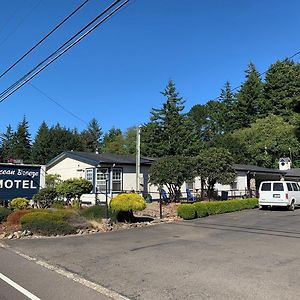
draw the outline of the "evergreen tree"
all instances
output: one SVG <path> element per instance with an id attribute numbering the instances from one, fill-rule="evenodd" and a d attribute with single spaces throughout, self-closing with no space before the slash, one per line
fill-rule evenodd
<path id="1" fill-rule="evenodd" d="M 266 100 L 267 109 L 269 113 L 285 116 L 290 116 L 293 112 L 300 113 L 300 65 L 295 63 L 290 60 L 286 59 L 282 61 L 278 61 L 270 66 L 266 74 L 265 80 L 264 91 L 264 96 Z"/>
<path id="2" fill-rule="evenodd" d="M 227 81 L 223 89 L 221 89 L 220 100 L 221 104 L 222 102 L 221 108 L 220 117 L 222 125 L 222 129 L 223 133 L 231 132 L 235 128 L 234 119 L 234 108 L 236 100 L 234 93 L 232 92 L 230 83 Z"/>
<path id="3" fill-rule="evenodd" d="M 166 97 L 166 101 L 161 109 L 152 109 L 151 113 L 150 124 L 146 124 L 141 136 L 142 144 L 148 144 L 148 146 L 143 148 L 143 151 L 147 150 L 148 152 L 142 154 L 149 156 L 157 157 L 177 155 L 190 155 L 195 152 L 199 142 L 197 137 L 197 133 L 194 126 L 183 112 L 184 106 L 184 102 L 177 92 L 173 81 L 169 81 L 168 85 L 162 95 Z M 155 140 L 154 144 L 151 143 Z"/>
<path id="4" fill-rule="evenodd" d="M 23 160 L 24 163 L 28 163 L 30 162 L 31 154 L 31 141 L 29 131 L 29 126 L 25 116 L 24 116 L 23 120 L 20 122 L 15 133 L 14 138 L 12 154 L 14 159 L 19 159 Z"/>
<path id="5" fill-rule="evenodd" d="M 126 151 L 127 154 L 132 154 L 132 155 L 136 153 L 136 143 L 137 131 L 137 127 L 135 126 L 127 128 L 127 129 L 124 136 L 124 144 Z"/>
<path id="6" fill-rule="evenodd" d="M 247 127 L 259 117 L 261 113 L 261 107 L 264 103 L 263 96 L 263 84 L 261 80 L 260 76 L 256 69 L 254 64 L 250 63 L 246 72 L 246 81 L 242 85 L 240 90 L 237 94 L 237 100 L 234 112 L 235 129 Z"/>
<path id="7" fill-rule="evenodd" d="M 11 125 L 8 125 L 5 133 L 1 135 L 1 154 L 0 161 L 2 162 L 6 162 L 11 158 L 13 157 L 13 153 L 15 138 L 15 133 L 12 128 Z"/>
<path id="8" fill-rule="evenodd" d="M 32 146 L 31 159 L 32 163 L 39 164 L 46 164 L 51 158 L 49 157 L 49 153 L 51 153 L 50 134 L 48 126 L 45 122 L 42 122 L 42 123 L 39 128 L 35 138 Z"/>
<path id="9" fill-rule="evenodd" d="M 126 151 L 124 143 L 124 138 L 121 130 L 113 127 L 104 135 L 102 149 L 102 153 L 107 153 L 126 154 Z"/>
<path id="10" fill-rule="evenodd" d="M 101 145 L 103 132 L 98 122 L 94 117 L 89 123 L 87 129 L 81 133 L 81 135 L 84 145 L 84 151 L 90 152 L 94 152 L 98 151 L 101 152 Z"/>

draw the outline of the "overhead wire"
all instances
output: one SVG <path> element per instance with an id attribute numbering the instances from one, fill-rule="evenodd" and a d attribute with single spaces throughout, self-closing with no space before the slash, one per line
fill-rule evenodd
<path id="1" fill-rule="evenodd" d="M 17 65 L 20 62 L 25 58 L 36 48 L 41 44 L 50 36 L 57 30 L 68 20 L 76 13 L 82 8 L 90 1 L 88 0 L 86 0 L 81 4 L 67 16 L 58 24 L 48 33 L 33 46 L 27 51 L 18 59 L 8 68 L 0 74 L 0 78 L 1 78 Z"/>
<path id="2" fill-rule="evenodd" d="M 0 46 L 1 46 L 14 34 L 23 23 L 33 12 L 42 2 L 43 1 L 39 0 L 31 9 L 17 24 L 9 34 L 1 41 L 0 42 Z"/>
<path id="3" fill-rule="evenodd" d="M 2 102 L 15 92 L 30 80 L 40 73 L 43 70 L 63 54 L 74 46 L 78 43 L 85 37 L 114 15 L 118 11 L 126 5 L 130 0 L 126 0 L 109 13 L 108 13 L 112 8 L 123 0 L 116 0 L 108 7 L 104 10 L 90 22 L 74 35 L 55 51 L 26 74 L 4 91 L 0 95 L 0 102 Z M 100 18 L 107 13 L 107 15 L 101 19 L 100 19 Z M 100 21 L 93 25 L 99 18 Z M 85 32 L 84 32 L 88 27 L 92 27 Z M 80 36 L 78 35 L 83 34 Z"/>
<path id="4" fill-rule="evenodd" d="M 45 97 L 49 100 L 54 103 L 67 113 L 72 116 L 86 125 L 88 125 L 88 123 L 79 116 L 75 114 L 68 109 L 62 105 L 52 97 L 51 97 L 48 95 L 42 90 L 33 84 L 31 83 L 29 83 L 29 85 Z"/>
<path id="5" fill-rule="evenodd" d="M 298 55 L 300 55 L 300 51 L 297 52 L 290 56 L 285 59 L 289 60 L 293 58 Z M 242 84 L 239 85 L 231 89 L 231 92 L 238 90 L 240 87 L 241 89 Z M 260 77 L 268 72 L 268 70 L 266 70 L 260 73 L 258 73 L 259 78 Z M 212 100 L 212 101 L 216 101 L 220 99 L 221 96 L 219 96 L 213 99 Z"/>

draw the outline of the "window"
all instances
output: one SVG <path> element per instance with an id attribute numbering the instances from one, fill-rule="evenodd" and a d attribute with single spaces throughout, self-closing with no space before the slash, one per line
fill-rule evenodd
<path id="1" fill-rule="evenodd" d="M 237 182 L 235 179 L 235 181 L 231 183 L 230 188 L 232 190 L 237 190 Z"/>
<path id="2" fill-rule="evenodd" d="M 113 170 L 112 177 L 112 190 L 115 191 L 122 191 L 122 169 L 118 168 L 114 168 Z"/>
<path id="3" fill-rule="evenodd" d="M 86 169 L 85 177 L 86 179 L 87 180 L 93 183 L 93 169 Z"/>
<path id="4" fill-rule="evenodd" d="M 99 192 L 105 192 L 106 190 L 106 180 L 107 178 L 109 182 L 108 168 L 100 168 L 102 169 L 97 169 L 96 176 L 96 185 Z M 108 181 L 107 189 L 109 190 L 109 183 Z"/>
<path id="5" fill-rule="evenodd" d="M 287 183 L 288 192 L 289 191 L 293 191 L 291 183 Z"/>
<path id="6" fill-rule="evenodd" d="M 273 191 L 284 191 L 283 183 L 274 183 L 273 186 Z"/>
<path id="7" fill-rule="evenodd" d="M 271 191 L 271 183 L 263 183 L 261 189 L 261 191 Z"/>
<path id="8" fill-rule="evenodd" d="M 292 183 L 293 189 L 294 191 L 298 191 L 298 187 L 296 183 Z"/>

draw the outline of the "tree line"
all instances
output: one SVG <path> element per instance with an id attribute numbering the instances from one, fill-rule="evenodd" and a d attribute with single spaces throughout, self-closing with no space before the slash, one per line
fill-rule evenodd
<path id="1" fill-rule="evenodd" d="M 251 164 L 267 167 L 277 167 L 278 158 L 285 156 L 291 156 L 294 167 L 300 166 L 300 64 L 292 60 L 287 59 L 277 61 L 269 67 L 264 76 L 260 75 L 253 63 L 248 64 L 243 82 L 237 91 L 232 89 L 230 83 L 226 82 L 220 93 L 219 99 L 213 99 L 204 104 L 194 105 L 189 111 L 185 113 L 185 102 L 179 94 L 173 81 L 168 82 L 166 88 L 161 94 L 166 98 L 161 108 L 153 108 L 150 113 L 149 121 L 143 124 L 141 132 L 141 155 L 158 158 L 179 156 L 188 157 L 197 157 L 202 153 L 211 157 L 218 156 L 220 160 L 220 150 L 226 157 L 231 156 L 231 161 L 235 163 Z M 40 126 L 34 138 L 30 137 L 28 121 L 24 117 L 15 130 L 8 124 L 6 131 L 1 136 L 0 152 L 2 162 L 6 162 L 11 158 L 20 159 L 28 163 L 44 164 L 63 151 L 72 150 L 105 153 L 135 154 L 136 127 L 129 128 L 124 132 L 117 128 L 112 128 L 104 134 L 100 125 L 96 119 L 92 119 L 85 130 L 78 132 L 77 128 L 69 129 L 58 124 L 49 127 L 44 121 Z"/>
<path id="2" fill-rule="evenodd" d="M 136 127 L 129 127 L 124 133 L 119 129 L 114 127 L 104 134 L 98 121 L 94 117 L 89 123 L 86 129 L 80 132 L 75 128 L 71 129 L 62 126 L 58 123 L 50 127 L 43 121 L 32 141 L 29 131 L 29 124 L 25 116 L 14 131 L 12 126 L 8 125 L 6 131 L 1 135 L 0 152 L 0 162 L 7 162 L 16 159 L 22 160 L 24 163 L 45 164 L 62 152 L 71 150 L 76 151 L 107 153 L 135 154 L 135 147 Z"/>

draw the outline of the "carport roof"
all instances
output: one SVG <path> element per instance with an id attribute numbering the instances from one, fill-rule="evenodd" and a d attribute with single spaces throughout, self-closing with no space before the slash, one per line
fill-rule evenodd
<path id="1" fill-rule="evenodd" d="M 274 169 L 262 167 L 257 166 L 253 165 L 239 164 L 235 164 L 234 166 L 235 170 L 240 171 L 256 172 L 259 173 L 270 173 L 283 175 L 287 172 L 278 169 Z"/>

